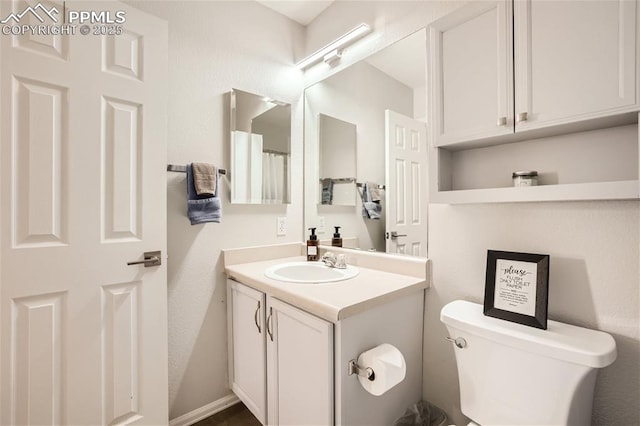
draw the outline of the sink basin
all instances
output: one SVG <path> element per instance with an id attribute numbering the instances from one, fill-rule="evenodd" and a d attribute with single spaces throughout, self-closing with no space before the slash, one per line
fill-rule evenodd
<path id="1" fill-rule="evenodd" d="M 340 269 L 328 267 L 321 262 L 315 261 L 308 262 L 303 261 L 299 262 L 289 262 L 275 265 L 266 269 L 264 273 L 266 277 L 277 280 L 294 283 L 305 283 L 309 284 L 334 282 L 349 279 L 357 276 L 359 272 L 358 268 L 348 265 L 346 269 Z"/>

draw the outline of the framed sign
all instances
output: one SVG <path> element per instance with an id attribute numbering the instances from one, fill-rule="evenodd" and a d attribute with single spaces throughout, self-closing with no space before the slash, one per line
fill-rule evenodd
<path id="1" fill-rule="evenodd" d="M 549 255 L 511 252 L 488 250 L 487 259 L 484 306 L 484 314 L 490 316 L 542 329 L 547 329 L 549 262 Z"/>

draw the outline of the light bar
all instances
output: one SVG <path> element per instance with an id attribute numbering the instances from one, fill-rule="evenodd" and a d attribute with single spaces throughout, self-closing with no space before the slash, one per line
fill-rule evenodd
<path id="1" fill-rule="evenodd" d="M 362 23 L 357 26 L 331 43 L 325 46 L 302 60 L 296 64 L 296 67 L 302 70 L 324 59 L 324 56 L 337 49 L 339 49 L 360 38 L 372 30 L 366 23 Z"/>

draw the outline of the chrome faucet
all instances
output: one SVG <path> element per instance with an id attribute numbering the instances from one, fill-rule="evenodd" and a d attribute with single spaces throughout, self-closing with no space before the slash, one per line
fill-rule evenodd
<path id="1" fill-rule="evenodd" d="M 332 268 L 343 269 L 347 269 L 346 263 L 346 259 L 344 254 L 337 255 L 332 252 L 327 252 L 322 255 L 321 261 L 327 266 Z"/>

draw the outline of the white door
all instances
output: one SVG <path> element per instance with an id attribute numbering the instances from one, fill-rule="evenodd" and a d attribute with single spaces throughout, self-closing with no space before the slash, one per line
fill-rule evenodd
<path id="1" fill-rule="evenodd" d="M 229 346 L 229 369 L 230 387 L 262 424 L 266 424 L 266 362 L 265 297 L 264 293 L 229 279 L 227 283 Z"/>
<path id="2" fill-rule="evenodd" d="M 267 412 L 269 425 L 324 425 L 329 426 L 334 424 L 333 387 L 334 368 L 333 361 L 333 324 L 323 320 L 276 299 L 268 298 L 267 343 L 268 408 Z"/>
<path id="3" fill-rule="evenodd" d="M 90 34 L 61 35 L 0 35 L 0 221 L 1 225 L 0 248 L 0 424 L 58 424 L 88 425 L 133 423 L 158 425 L 168 422 L 166 298 L 166 219 L 167 23 L 118 2 L 97 3 L 56 2 L 45 0 L 29 9 L 24 1 L 1 1 L 0 16 L 3 20 L 14 12 L 22 24 L 57 19 L 58 26 L 69 22 L 63 12 L 84 11 L 126 12 L 122 35 L 93 35 L 97 27 L 89 25 Z M 162 266 L 126 265 L 143 258 L 143 252 L 161 250 Z"/>
<path id="4" fill-rule="evenodd" d="M 386 252 L 423 256 L 427 256 L 427 208 L 428 204 L 427 195 L 428 182 L 426 124 L 390 110 L 385 110 L 385 127 L 386 133 L 385 144 L 386 226 Z"/>

